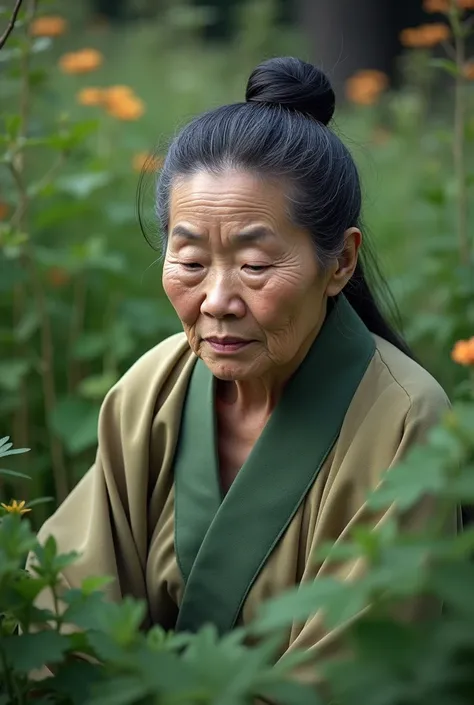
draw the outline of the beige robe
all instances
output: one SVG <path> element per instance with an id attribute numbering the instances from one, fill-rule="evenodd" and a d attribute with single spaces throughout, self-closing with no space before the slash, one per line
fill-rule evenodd
<path id="1" fill-rule="evenodd" d="M 149 607 L 146 627 L 158 623 L 168 630 L 175 627 L 186 584 L 177 557 L 175 538 L 175 490 L 174 465 L 187 390 L 196 361 L 182 333 L 168 338 L 140 358 L 107 395 L 100 414 L 98 448 L 95 464 L 41 530 L 40 541 L 53 533 L 61 552 L 78 551 L 82 557 L 64 571 L 65 584 L 76 588 L 88 575 L 112 575 L 116 581 L 107 589 L 111 599 L 120 600 L 125 594 L 145 599 Z M 324 562 L 317 564 L 310 557 L 321 543 L 340 541 L 357 525 L 384 521 L 384 516 L 371 517 L 365 504 L 367 493 L 379 483 L 383 471 L 399 461 L 412 445 L 419 442 L 449 406 L 441 387 L 426 371 L 385 340 L 369 335 L 374 348 L 342 415 L 335 442 L 331 439 L 318 471 L 245 592 L 237 622 L 248 625 L 264 601 L 301 582 L 336 572 L 334 565 Z M 319 614 L 289 629 L 283 652 L 299 648 L 314 650 L 315 657 L 337 642 L 337 632 L 328 632 Z M 241 519 L 228 528 L 230 542 L 239 547 L 239 533 L 256 518 L 245 514 L 246 497 L 240 495 Z M 421 526 L 434 507 L 428 499 L 406 517 L 407 526 Z M 337 566 L 337 577 L 349 580 L 355 579 L 361 566 L 351 562 Z M 337 395 L 339 377 L 326 378 L 326 394 Z M 217 596 L 225 590 L 226 575 L 219 576 L 220 565 L 215 566 L 220 584 L 211 586 Z M 316 439 L 320 421 L 312 417 L 305 420 Z M 279 473 L 291 487 L 293 467 L 285 467 Z M 350 346 L 351 332 L 348 328 L 337 343 Z M 248 541 L 233 556 L 237 564 L 249 547 Z M 272 517 L 272 509 L 263 505 L 261 521 Z M 203 453 L 216 439 L 202 438 Z M 307 394 L 318 395 L 318 388 L 312 388 Z M 232 485 L 224 501 L 235 491 Z M 210 401 L 202 399 L 203 410 Z M 206 584 L 199 588 L 205 595 Z"/>

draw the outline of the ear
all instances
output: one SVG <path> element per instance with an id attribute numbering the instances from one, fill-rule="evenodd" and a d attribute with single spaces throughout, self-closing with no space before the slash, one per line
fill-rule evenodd
<path id="1" fill-rule="evenodd" d="M 337 295 L 341 292 L 352 276 L 357 264 L 359 249 L 362 242 L 362 235 L 360 230 L 354 226 L 344 232 L 344 246 L 341 254 L 338 258 L 327 284 L 326 293 L 328 297 L 333 297 Z"/>

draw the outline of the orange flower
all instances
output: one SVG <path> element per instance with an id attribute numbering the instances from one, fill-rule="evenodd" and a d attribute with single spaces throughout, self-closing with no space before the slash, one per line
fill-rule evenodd
<path id="1" fill-rule="evenodd" d="M 464 65 L 463 73 L 465 78 L 468 80 L 470 80 L 474 81 L 474 60 L 471 60 Z"/>
<path id="2" fill-rule="evenodd" d="M 425 24 L 418 27 L 404 29 L 400 34 L 400 40 L 403 46 L 410 48 L 428 48 L 433 47 L 440 43 L 449 39 L 451 33 L 448 25 L 441 23 L 433 23 L 431 24 Z"/>
<path id="3" fill-rule="evenodd" d="M 9 209 L 8 205 L 2 202 L 0 202 L 0 220 L 1 220 L 5 219 L 9 211 Z"/>
<path id="4" fill-rule="evenodd" d="M 453 361 L 457 363 L 465 366 L 474 365 L 474 336 L 467 340 L 463 340 L 457 341 L 453 348 L 451 355 Z"/>
<path id="5" fill-rule="evenodd" d="M 119 97 L 116 96 L 113 100 L 107 97 L 106 102 L 106 111 L 112 116 L 120 120 L 131 121 L 139 119 L 143 114 L 145 110 L 144 103 L 139 98 L 132 94 L 128 95 L 124 94 Z"/>
<path id="6" fill-rule="evenodd" d="M 105 95 L 104 89 L 96 87 L 86 87 L 79 91 L 76 96 L 76 99 L 79 104 L 87 106 L 93 106 L 102 105 L 104 101 Z"/>
<path id="7" fill-rule="evenodd" d="M 147 152 L 140 152 L 135 154 L 132 161 L 133 169 L 138 172 L 144 171 L 149 172 L 153 172 L 162 167 L 164 161 L 163 157 L 156 155 L 151 154 Z"/>
<path id="8" fill-rule="evenodd" d="M 69 281 L 70 277 L 69 273 L 65 270 L 59 267 L 53 267 L 47 272 L 47 277 L 50 284 L 55 288 L 59 288 L 66 284 Z"/>
<path id="9" fill-rule="evenodd" d="M 376 70 L 361 70 L 356 73 L 347 80 L 345 86 L 346 97 L 351 102 L 361 105 L 372 105 L 377 102 L 380 95 L 388 86 L 388 77 L 383 72 Z"/>
<path id="10" fill-rule="evenodd" d="M 77 52 L 66 53 L 59 59 L 59 67 L 64 73 L 73 74 L 87 73 L 96 69 L 103 63 L 103 57 L 101 53 L 94 49 L 84 49 Z"/>
<path id="11" fill-rule="evenodd" d="M 59 16 L 42 16 L 44 17 L 39 17 L 33 20 L 30 26 L 30 32 L 32 36 L 41 37 L 56 37 L 64 34 L 67 29 L 68 25 L 67 21 L 63 18 Z"/>
<path id="12" fill-rule="evenodd" d="M 423 5 L 424 11 L 428 13 L 435 13 L 448 14 L 452 5 L 454 5 L 463 10 L 474 9 L 474 0 L 454 0 L 452 3 L 451 0 L 424 0 Z"/>
<path id="13" fill-rule="evenodd" d="M 428 13 L 438 13 L 447 14 L 450 9 L 450 0 L 424 0 L 423 5 L 423 10 Z"/>

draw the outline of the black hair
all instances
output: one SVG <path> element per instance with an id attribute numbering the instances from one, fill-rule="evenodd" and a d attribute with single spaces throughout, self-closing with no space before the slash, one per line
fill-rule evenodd
<path id="1" fill-rule="evenodd" d="M 156 211 L 161 227 L 162 246 L 166 240 L 168 229 L 170 193 L 174 180 L 203 170 L 218 175 L 229 169 L 245 170 L 268 177 L 280 179 L 286 184 L 290 219 L 296 224 L 307 229 L 313 240 L 317 257 L 323 267 L 340 254 L 343 248 L 345 231 L 352 226 L 360 226 L 362 196 L 358 170 L 348 149 L 329 126 L 335 110 L 335 95 L 328 77 L 318 68 L 297 58 L 286 57 L 267 60 L 254 69 L 248 81 L 244 102 L 218 107 L 195 118 L 180 131 L 171 143 L 158 180 L 156 195 Z M 365 238 L 362 253 L 353 276 L 344 289 L 344 294 L 371 332 L 380 336 L 411 356 L 408 346 L 386 319 L 372 289 L 384 290 L 386 307 L 395 309 L 388 288 L 378 268 L 376 259 Z"/>

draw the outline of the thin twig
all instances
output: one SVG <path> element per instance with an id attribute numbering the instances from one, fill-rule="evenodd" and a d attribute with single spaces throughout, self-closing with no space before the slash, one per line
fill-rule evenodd
<path id="1" fill-rule="evenodd" d="M 465 169 L 465 118 L 466 114 L 464 65 L 465 61 L 465 40 L 459 18 L 455 15 L 452 19 L 455 46 L 457 70 L 455 84 L 454 129 L 453 154 L 458 192 L 457 196 L 457 217 L 459 252 L 461 264 L 467 266 L 470 261 L 470 250 L 468 228 L 468 208 L 467 189 Z"/>
<path id="2" fill-rule="evenodd" d="M 17 18 L 22 2 L 22 0 L 16 0 L 16 4 L 15 4 L 12 16 L 8 25 L 5 31 L 0 38 L 0 51 L 6 43 L 7 40 L 14 28 Z"/>

